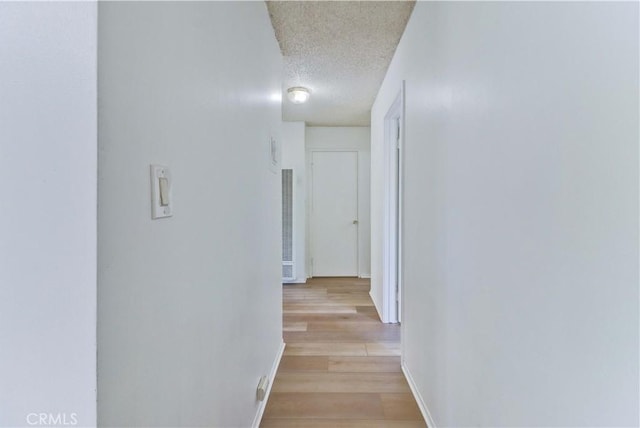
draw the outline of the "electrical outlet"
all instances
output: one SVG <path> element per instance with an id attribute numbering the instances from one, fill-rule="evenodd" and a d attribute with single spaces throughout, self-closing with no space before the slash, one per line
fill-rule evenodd
<path id="1" fill-rule="evenodd" d="M 260 379 L 257 389 L 257 395 L 256 393 L 257 398 L 259 401 L 263 401 L 266 395 L 267 390 L 269 385 L 269 380 L 267 376 L 262 376 Z"/>

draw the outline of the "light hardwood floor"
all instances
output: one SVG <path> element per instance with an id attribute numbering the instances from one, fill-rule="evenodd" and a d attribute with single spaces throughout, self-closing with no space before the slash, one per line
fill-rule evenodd
<path id="1" fill-rule="evenodd" d="M 400 368 L 400 326 L 381 323 L 369 295 L 369 280 L 353 278 L 313 278 L 303 285 L 285 285 L 283 291 L 283 335 L 286 346 L 261 423 L 262 428 L 404 428 L 427 427 Z"/>

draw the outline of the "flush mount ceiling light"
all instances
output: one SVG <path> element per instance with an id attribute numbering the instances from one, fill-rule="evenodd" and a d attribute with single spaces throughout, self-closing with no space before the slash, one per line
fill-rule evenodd
<path id="1" fill-rule="evenodd" d="M 300 104 L 304 103 L 309 100 L 310 94 L 310 90 L 304 87 L 292 87 L 287 90 L 287 94 L 290 101 L 295 104 Z"/>

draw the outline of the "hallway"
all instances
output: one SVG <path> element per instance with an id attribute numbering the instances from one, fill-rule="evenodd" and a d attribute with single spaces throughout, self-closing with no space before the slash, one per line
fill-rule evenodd
<path id="1" fill-rule="evenodd" d="M 0 177 L 7 185 L 0 224 L 0 386 L 0 428 L 33 426 L 270 428 L 305 427 L 640 427 L 640 179 L 640 2 L 224 1 L 90 1 L 0 2 Z M 393 320 L 398 278 L 402 327 L 379 322 Z M 263 377 L 270 380 L 270 396 L 260 401 Z"/>
<path id="2" fill-rule="evenodd" d="M 400 368 L 400 325 L 381 324 L 369 295 L 370 281 L 356 278 L 313 278 L 303 285 L 285 285 L 283 292 L 283 336 L 286 346 L 261 424 L 261 428 L 314 427 L 395 427 L 401 428 L 425 427 L 423 419 Z"/>

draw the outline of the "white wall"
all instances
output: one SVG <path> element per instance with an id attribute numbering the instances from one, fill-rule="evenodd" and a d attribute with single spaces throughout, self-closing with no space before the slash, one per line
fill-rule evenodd
<path id="1" fill-rule="evenodd" d="M 280 256 L 281 252 L 280 175 L 268 170 L 268 145 L 270 132 L 279 132 L 280 102 L 271 101 L 281 90 L 281 57 L 264 2 L 105 2 L 99 4 L 99 95 L 99 200 L 98 421 L 102 426 L 250 426 L 259 409 L 255 396 L 259 378 L 270 371 L 282 344 Z M 149 166 L 152 162 L 170 166 L 173 176 L 174 217 L 157 220 L 150 219 Z"/>
<path id="2" fill-rule="evenodd" d="M 294 222 L 293 226 L 295 274 L 296 280 L 291 282 L 301 283 L 305 283 L 307 278 L 306 267 L 306 192 L 307 188 L 306 179 L 305 126 L 305 122 L 282 122 L 282 157 L 281 164 L 283 169 L 294 169 L 294 205 L 293 210 Z"/>
<path id="3" fill-rule="evenodd" d="M 418 2 L 372 110 L 373 286 L 380 286 L 383 117 L 398 91 L 402 79 L 406 79 L 405 230 L 403 362 L 437 426 L 638 426 L 638 3 L 460 3 Z"/>
<path id="4" fill-rule="evenodd" d="M 306 127 L 306 145 L 307 159 L 310 159 L 310 153 L 315 150 L 352 150 L 358 152 L 358 212 L 359 216 L 358 243 L 358 250 L 359 254 L 358 267 L 360 277 L 369 277 L 371 273 L 370 248 L 370 163 L 370 127 Z M 311 272 L 310 267 L 310 259 L 309 242 L 307 242 L 307 272 Z M 309 216 L 307 216 L 307 223 L 309 226 Z"/>
<path id="5" fill-rule="evenodd" d="M 40 422 L 41 412 L 46 423 L 65 420 L 84 426 L 95 425 L 96 421 L 96 156 L 96 50 L 97 8 L 95 3 L 56 3 L 0 2 L 0 165 L 0 178 L 3 184 L 3 198 L 0 213 L 0 426 L 26 426 L 31 422 Z"/>

